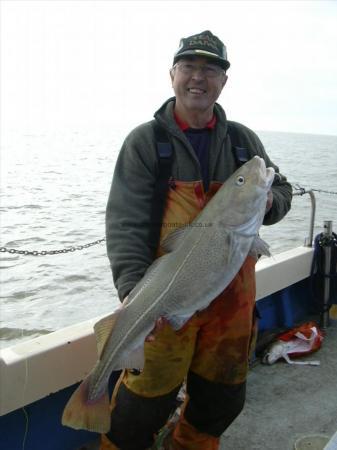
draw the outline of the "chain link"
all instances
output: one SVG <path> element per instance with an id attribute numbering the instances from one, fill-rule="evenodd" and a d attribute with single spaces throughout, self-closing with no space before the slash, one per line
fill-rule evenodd
<path id="1" fill-rule="evenodd" d="M 0 252 L 4 253 L 6 252 L 11 254 L 15 254 L 29 256 L 41 256 L 61 254 L 78 251 L 88 248 L 92 246 L 97 245 L 105 241 L 105 237 L 92 242 L 81 245 L 75 246 L 70 247 L 62 249 L 45 251 L 38 251 L 20 250 L 11 248 L 9 249 L 5 247 L 0 247 Z"/>
<path id="2" fill-rule="evenodd" d="M 298 184 L 291 185 L 297 192 L 294 193 L 294 195 L 302 195 L 310 191 L 329 194 L 336 195 L 337 195 L 337 192 L 325 190 L 317 189 L 309 189 L 309 191 L 302 187 Z"/>
<path id="3" fill-rule="evenodd" d="M 70 247 L 62 249 L 45 251 L 37 251 L 21 250 L 10 248 L 4 247 L 0 247 L 0 253 L 4 253 L 6 252 L 11 254 L 15 254 L 29 256 L 43 256 L 50 255 L 63 254 L 82 250 L 101 243 L 107 239 L 103 238 L 86 244 L 75 246 Z M 293 187 L 297 192 L 294 193 L 294 195 L 303 195 L 309 192 L 298 184 L 294 184 Z M 337 195 L 337 192 L 330 191 L 317 189 L 310 189 L 310 191 L 314 191 L 316 192 Z"/>
<path id="4" fill-rule="evenodd" d="M 337 195 L 337 192 L 330 191 L 326 190 L 314 189 L 311 190 L 317 192 L 321 193 L 325 193 L 335 195 Z"/>
<path id="5" fill-rule="evenodd" d="M 292 185 L 293 189 L 298 192 L 293 192 L 294 197 L 296 194 L 296 196 L 303 195 L 308 191 L 304 190 L 306 189 L 302 187 L 298 184 L 294 184 L 296 185 Z"/>

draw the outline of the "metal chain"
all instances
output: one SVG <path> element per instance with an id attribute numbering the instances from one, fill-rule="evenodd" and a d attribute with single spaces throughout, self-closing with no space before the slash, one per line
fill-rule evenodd
<path id="1" fill-rule="evenodd" d="M 85 244 L 57 250 L 43 251 L 38 251 L 20 250 L 11 248 L 9 249 L 5 247 L 0 247 L 0 252 L 4 253 L 5 252 L 12 254 L 26 255 L 33 256 L 40 256 L 53 255 L 72 252 L 82 250 L 101 243 L 105 241 L 105 237 L 101 239 Z"/>
<path id="2" fill-rule="evenodd" d="M 308 192 L 305 188 L 301 187 L 299 184 L 295 184 L 293 185 L 292 185 L 295 190 L 300 192 L 297 192 L 293 195 L 302 195 Z M 334 194 L 332 195 L 337 195 L 337 192 L 330 191 L 326 190 L 316 189 L 310 189 L 308 190 L 321 193 Z"/>
<path id="3" fill-rule="evenodd" d="M 21 250 L 10 248 L 4 247 L 0 247 L 0 253 L 4 253 L 6 252 L 11 254 L 15 254 L 29 256 L 41 256 L 61 254 L 82 250 L 101 243 L 107 239 L 103 238 L 92 242 L 85 244 L 66 248 L 57 250 L 41 251 L 37 251 Z M 297 192 L 294 193 L 294 195 L 303 195 L 309 191 L 302 187 L 298 184 L 294 184 L 293 187 Z M 309 190 L 317 192 L 330 194 L 337 195 L 337 192 L 330 191 L 317 189 L 311 189 Z"/>
<path id="4" fill-rule="evenodd" d="M 337 192 L 330 191 L 317 189 L 312 189 L 312 191 L 323 193 L 331 194 L 336 195 L 337 195 Z"/>

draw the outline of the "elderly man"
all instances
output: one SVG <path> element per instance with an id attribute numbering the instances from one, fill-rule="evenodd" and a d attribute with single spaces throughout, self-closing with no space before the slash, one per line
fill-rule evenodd
<path id="1" fill-rule="evenodd" d="M 226 72 L 230 65 L 224 44 L 209 31 L 182 39 L 174 58 L 170 74 L 175 97 L 168 100 L 155 114 L 155 119 L 136 128 L 126 138 L 117 161 L 107 208 L 106 223 L 107 247 L 115 284 L 122 302 L 156 257 L 162 254 L 161 241 L 178 226 L 190 223 L 219 188 L 240 165 L 255 155 L 262 157 L 268 166 L 273 166 L 277 174 L 267 201 L 264 225 L 270 225 L 282 219 L 290 208 L 292 194 L 290 185 L 270 160 L 257 136 L 248 128 L 238 123 L 227 121 L 224 110 L 216 102 L 227 80 Z M 141 373 L 134 370 L 124 371 L 113 396 L 112 405 L 111 430 L 102 440 L 101 449 L 144 450 L 152 446 L 156 435 L 163 426 L 174 409 L 176 397 L 182 383 L 186 379 L 187 393 L 180 418 L 167 436 L 163 448 L 175 450 L 218 450 L 220 436 L 243 409 L 245 397 L 245 383 L 255 326 L 255 259 L 249 255 L 232 283 L 205 310 L 198 312 L 177 332 L 166 321 L 158 321 L 156 328 L 145 344 L 145 367 Z"/>

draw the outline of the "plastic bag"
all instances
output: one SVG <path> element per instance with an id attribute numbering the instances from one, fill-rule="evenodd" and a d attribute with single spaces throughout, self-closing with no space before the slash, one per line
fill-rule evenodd
<path id="1" fill-rule="evenodd" d="M 319 365 L 320 361 L 292 361 L 289 356 L 296 357 L 306 355 L 318 350 L 321 346 L 324 337 L 322 332 L 314 322 L 308 322 L 279 335 L 274 343 L 271 344 L 263 355 L 262 362 L 266 364 L 274 364 L 278 359 L 283 358 L 290 364 L 313 365 Z"/>

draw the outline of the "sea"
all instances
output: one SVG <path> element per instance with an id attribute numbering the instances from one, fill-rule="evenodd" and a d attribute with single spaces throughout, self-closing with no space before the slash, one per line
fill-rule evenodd
<path id="1" fill-rule="evenodd" d="M 0 347 L 4 347 L 109 313 L 119 304 L 111 273 L 104 242 L 98 242 L 92 246 L 81 248 L 86 244 L 94 243 L 104 238 L 105 209 L 116 159 L 124 137 L 119 133 L 108 133 L 104 136 L 86 131 L 48 132 L 20 134 L 14 130 L 7 133 L 1 144 L 1 190 L 0 205 L 1 209 L 0 268 L 1 283 L 0 324 Z M 337 136 L 257 131 L 271 159 L 294 186 L 294 192 L 300 192 L 299 187 L 313 191 L 316 199 L 316 213 L 314 235 L 323 232 L 324 221 L 332 220 L 334 232 L 337 228 Z M 305 194 L 294 196 L 291 210 L 281 222 L 269 227 L 262 227 L 260 235 L 269 243 L 273 255 L 304 244 L 309 235 L 311 208 L 310 195 Z M 35 256 L 8 252 L 12 250 L 46 252 L 66 249 L 71 247 L 78 248 L 71 252 Z"/>

